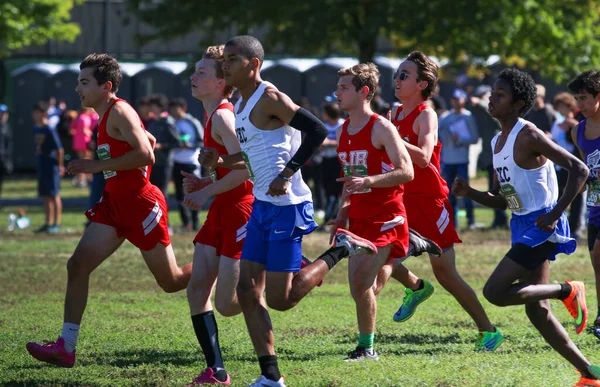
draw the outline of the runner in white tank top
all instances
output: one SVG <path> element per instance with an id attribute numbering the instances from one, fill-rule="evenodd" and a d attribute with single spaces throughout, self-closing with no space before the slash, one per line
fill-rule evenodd
<path id="1" fill-rule="evenodd" d="M 285 169 L 286 165 L 296 153 L 302 141 L 302 133 L 286 124 L 275 130 L 265 130 L 257 128 L 251 121 L 250 116 L 257 103 L 263 95 L 267 87 L 277 90 L 272 84 L 262 81 L 240 111 L 240 107 L 243 101 L 241 97 L 235 105 L 236 121 L 236 132 L 241 145 L 243 156 L 254 183 L 254 196 L 259 200 L 272 203 L 276 205 L 291 205 L 309 201 L 312 201 L 311 191 L 302 178 L 301 170 L 291 176 L 291 187 L 284 195 L 278 196 L 267 195 L 271 182 Z"/>
<path id="2" fill-rule="evenodd" d="M 512 246 L 490 277 L 484 288 L 484 296 L 492 303 L 498 306 L 525 305 L 527 316 L 549 344 L 581 373 L 582 377 L 578 385 L 600 386 L 600 367 L 592 366 L 577 348 L 550 309 L 549 299 L 560 299 L 575 321 L 576 334 L 583 333 L 587 319 L 584 283 L 579 281 L 567 281 L 561 284 L 549 284 L 549 261 L 559 253 L 571 254 L 575 251 L 576 241 L 570 237 L 570 231 L 564 211 L 584 185 L 588 174 L 587 168 L 581 161 L 553 142 L 540 130 L 530 123 L 520 118 L 532 107 L 536 96 L 535 83 L 529 75 L 516 69 L 506 69 L 501 72 L 493 86 L 489 107 L 490 114 L 500 122 L 503 131 L 492 140 L 496 178 L 493 191 L 481 192 L 473 189 L 462 179 L 455 180 L 452 189 L 457 196 L 466 196 L 486 206 L 502 210 L 510 207 L 513 213 L 511 221 L 511 232 Z M 553 162 L 569 171 L 568 182 L 562 196 L 557 200 L 557 185 Z"/>
<path id="3" fill-rule="evenodd" d="M 514 149 L 515 141 L 522 129 L 528 125 L 535 127 L 533 123 L 520 118 L 510 132 L 502 149 L 497 153 L 493 153 L 493 163 L 500 186 L 500 193 L 508 203 L 508 208 L 515 214 L 522 216 L 554 205 L 558 198 L 558 188 L 556 175 L 553 162 L 548 159 L 540 168 L 530 169 L 525 169 L 516 164 L 514 157 Z M 501 133 L 498 133 L 491 141 L 492 149 L 496 149 L 496 144 Z"/>

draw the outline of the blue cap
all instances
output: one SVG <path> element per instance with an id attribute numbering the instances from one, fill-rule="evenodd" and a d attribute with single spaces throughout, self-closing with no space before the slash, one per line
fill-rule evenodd
<path id="1" fill-rule="evenodd" d="M 338 101 L 336 95 L 335 97 L 335 93 L 332 93 L 332 94 L 325 96 L 324 100 L 327 102 L 336 102 Z"/>
<path id="2" fill-rule="evenodd" d="M 3 104 L 0 104 L 0 113 L 3 112 L 8 112 L 8 109 L 7 105 Z"/>
<path id="3" fill-rule="evenodd" d="M 492 88 L 488 85 L 481 85 L 477 87 L 473 93 L 474 96 L 476 97 L 480 97 L 484 95 L 489 92 L 491 92 Z"/>
<path id="4" fill-rule="evenodd" d="M 452 97 L 454 98 L 461 99 L 466 99 L 467 97 L 467 93 L 463 90 L 458 88 L 454 90 Z"/>

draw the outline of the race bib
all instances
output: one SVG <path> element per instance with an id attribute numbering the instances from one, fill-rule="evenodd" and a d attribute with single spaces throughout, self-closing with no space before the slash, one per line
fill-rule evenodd
<path id="1" fill-rule="evenodd" d="M 110 151 L 110 147 L 109 144 L 103 144 L 98 146 L 96 151 L 97 155 L 100 160 L 106 160 L 111 159 Z M 117 171 L 104 170 L 103 173 L 105 179 L 108 179 L 117 175 Z"/>
<path id="2" fill-rule="evenodd" d="M 242 157 L 249 173 L 249 178 L 253 181 L 254 181 L 255 175 L 250 164 L 250 162 L 248 157 L 246 153 L 242 151 Z"/>
<path id="3" fill-rule="evenodd" d="M 514 212 L 520 212 L 524 210 L 522 203 L 515 189 L 512 185 L 508 184 L 503 184 L 500 189 L 500 194 L 507 200 L 509 209 Z"/>
<path id="4" fill-rule="evenodd" d="M 368 176 L 368 169 L 366 166 L 362 165 L 353 165 L 355 166 L 348 165 L 344 165 L 343 168 L 344 176 L 348 177 L 353 176 L 357 176 L 364 177 Z M 361 191 L 356 191 L 352 193 L 354 194 L 359 194 L 371 192 L 372 190 L 371 188 L 367 188 Z"/>
<path id="5" fill-rule="evenodd" d="M 588 183 L 587 201 L 587 205 L 593 207 L 599 207 L 600 205 L 600 181 L 596 180 L 589 180 Z"/>

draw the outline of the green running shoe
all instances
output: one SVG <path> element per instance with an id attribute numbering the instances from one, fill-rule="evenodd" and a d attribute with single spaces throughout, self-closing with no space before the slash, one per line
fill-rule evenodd
<path id="1" fill-rule="evenodd" d="M 408 288 L 405 289 L 405 293 L 402 305 L 396 313 L 394 314 L 393 319 L 396 322 L 402 322 L 406 321 L 412 317 L 415 312 L 418 305 L 423 302 L 431 296 L 434 291 L 434 288 L 430 282 L 426 280 L 422 280 L 423 284 L 423 289 L 418 290 L 414 291 Z"/>
<path id="2" fill-rule="evenodd" d="M 498 329 L 497 327 L 494 332 L 488 332 L 484 331 L 479 333 L 479 339 L 476 344 L 476 350 L 484 352 L 487 351 L 492 352 L 501 345 L 504 340 L 504 337 Z"/>

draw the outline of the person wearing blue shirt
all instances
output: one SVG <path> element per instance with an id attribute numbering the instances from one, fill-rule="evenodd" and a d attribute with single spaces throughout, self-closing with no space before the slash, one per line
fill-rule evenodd
<path id="1" fill-rule="evenodd" d="M 62 210 L 62 202 L 59 194 L 60 190 L 60 179 L 64 174 L 64 151 L 57 132 L 49 127 L 47 107 L 43 103 L 38 103 L 33 108 L 33 119 L 35 123 L 34 132 L 35 145 L 36 165 L 38 181 L 38 194 L 44 201 L 45 224 L 35 232 L 59 233 L 60 229 Z"/>
<path id="2" fill-rule="evenodd" d="M 176 197 L 179 211 L 182 223 L 182 230 L 189 231 L 199 229 L 199 220 L 198 211 L 191 211 L 188 207 L 183 205 L 183 201 L 185 197 L 185 193 L 183 189 L 183 172 L 200 176 L 200 166 L 198 162 L 198 158 L 203 142 L 203 128 L 199 121 L 191 115 L 187 113 L 187 104 L 185 99 L 181 98 L 177 98 L 169 102 L 169 112 L 175 120 L 175 125 L 181 141 L 181 146 L 174 149 L 173 156 L 174 161 L 172 175 L 174 181 Z"/>

